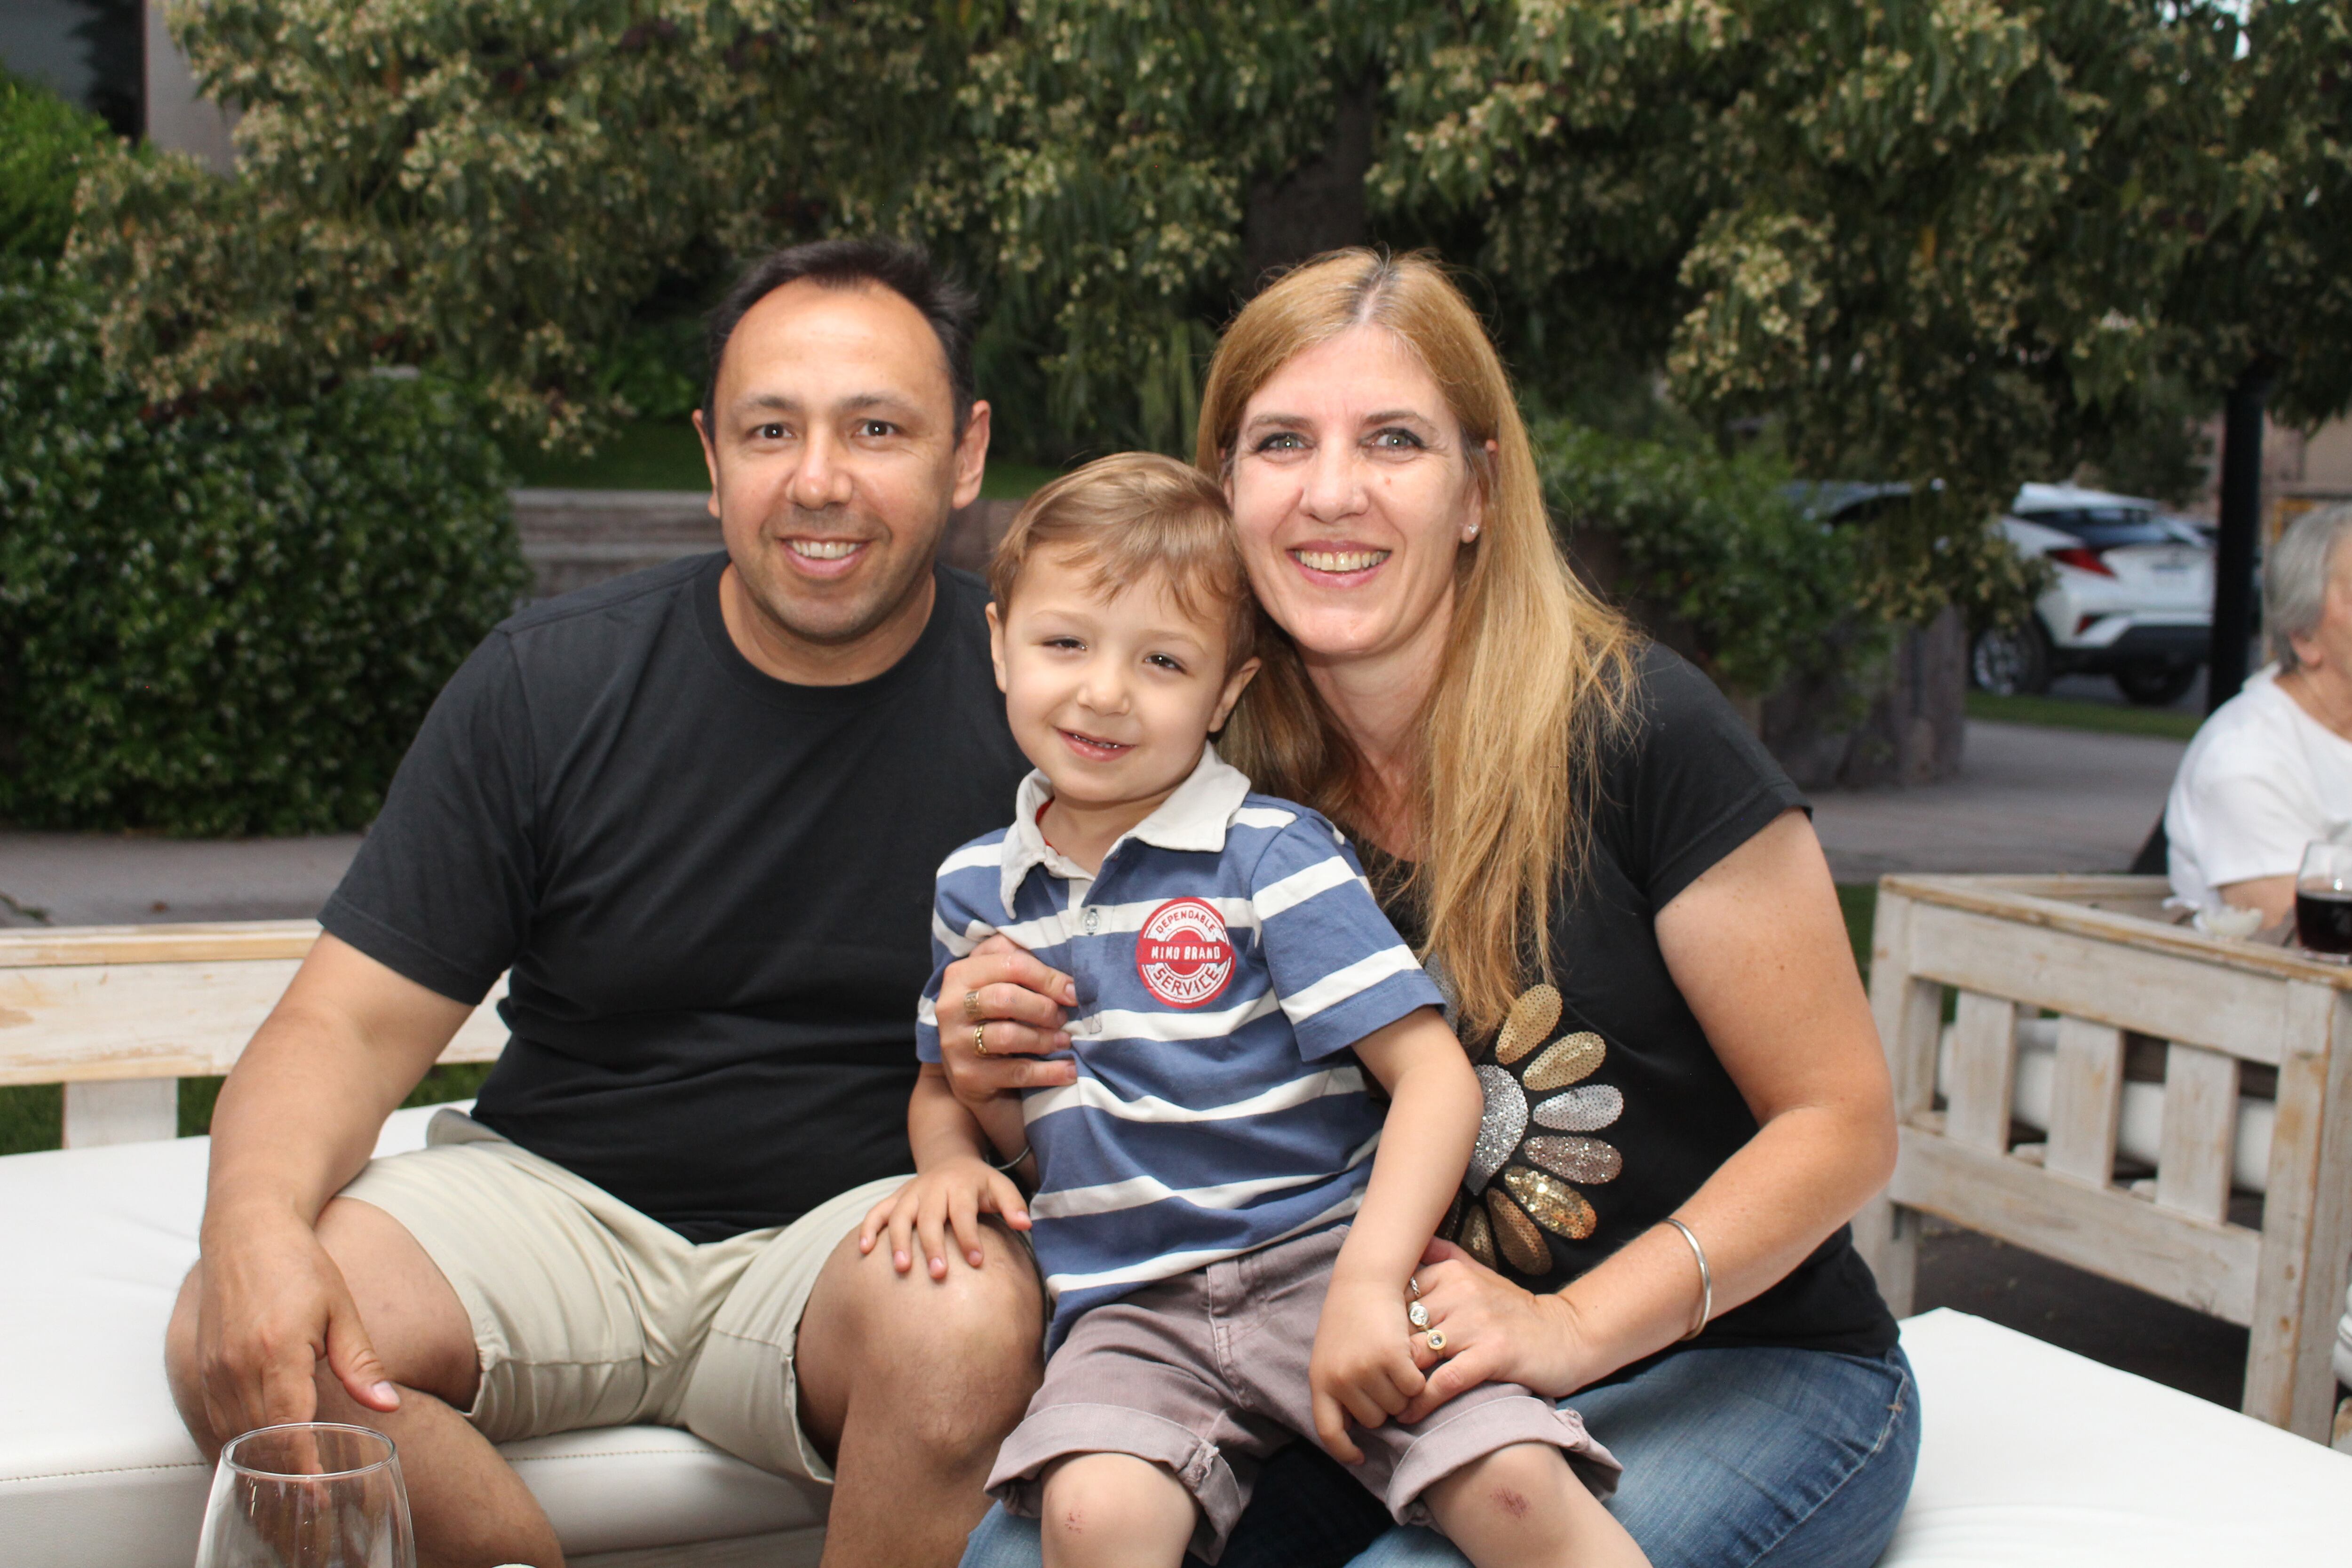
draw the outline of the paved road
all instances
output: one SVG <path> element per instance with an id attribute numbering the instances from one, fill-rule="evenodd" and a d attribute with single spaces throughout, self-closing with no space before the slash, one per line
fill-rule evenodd
<path id="1" fill-rule="evenodd" d="M 341 876 L 360 844 L 360 835 L 215 841 L 120 835 L 0 832 L 0 924 L 100 925 L 298 918 L 314 915 Z"/>
<path id="2" fill-rule="evenodd" d="M 1866 882 L 1896 871 L 2005 872 L 2122 870 L 2127 867 L 2158 817 L 2186 743 L 2164 739 L 1972 721 L 1968 726 L 1960 780 L 1919 788 L 1825 792 L 1815 798 L 1815 823 L 1838 881 Z"/>

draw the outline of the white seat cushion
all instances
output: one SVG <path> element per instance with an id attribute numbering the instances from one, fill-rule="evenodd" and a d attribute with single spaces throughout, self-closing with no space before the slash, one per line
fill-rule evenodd
<path id="1" fill-rule="evenodd" d="M 1940 1310 L 1906 1321 L 1900 1331 L 1921 1387 L 1924 1436 L 1917 1483 L 1882 1568 L 2211 1568 L 2220 1563 L 2292 1565 L 2352 1563 L 2352 1458 L 2198 1398 L 2099 1364 L 1969 1315 Z"/>
<path id="2" fill-rule="evenodd" d="M 1906 1321 L 1902 1335 L 1923 1387 L 1925 1437 L 1918 1484 L 1884 1568 L 1966 1568 L 2062 1563 L 2073 1568 L 2209 1568 L 2218 1561 L 2278 1564 L 2352 1561 L 2352 1460 L 2221 1408 L 1959 1313 L 1937 1310 Z M 0 1561 L 63 1568 L 146 1568 L 191 1559 L 209 1474 L 173 1411 L 160 1367 L 163 1331 L 179 1280 L 194 1258 L 208 1142 L 194 1139 L 0 1158 Z M 572 1554 L 615 1552 L 686 1542 L 767 1537 L 740 1549 L 772 1563 L 813 1544 L 824 1500 L 673 1429 L 628 1426 L 533 1440 L 506 1447 Z M 379 1153 L 418 1146 L 429 1111 L 402 1111 L 388 1121 Z"/>
<path id="3" fill-rule="evenodd" d="M 137 1568 L 192 1560 L 210 1473 L 173 1411 L 161 1368 L 163 1334 L 180 1280 L 195 1258 L 209 1140 L 188 1139 L 0 1158 L 0 1258 L 8 1282 L 0 1298 L 0 1561 L 58 1568 Z M 510 1444 L 508 1454 L 547 1510 L 568 1553 L 589 1553 L 814 1528 L 822 1522 L 823 1497 L 724 1454 L 682 1430 L 626 1426 Z M 378 1153 L 420 1147 L 430 1109 L 398 1112 L 387 1123 Z"/>

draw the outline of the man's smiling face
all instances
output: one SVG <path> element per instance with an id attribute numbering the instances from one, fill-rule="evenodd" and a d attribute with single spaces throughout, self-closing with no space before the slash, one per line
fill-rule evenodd
<path id="1" fill-rule="evenodd" d="M 835 679 L 866 679 L 864 644 L 887 667 L 914 642 L 930 610 L 931 567 L 950 510 L 977 497 L 985 454 L 989 410 L 977 403 L 959 440 L 946 356 L 929 322 L 902 295 L 876 283 L 833 288 L 803 278 L 770 292 L 743 316 L 723 351 L 709 426 L 696 415 L 713 482 L 712 511 L 719 517 L 740 594 L 729 608 L 749 611 L 752 660 L 775 674 L 804 677 L 812 657 L 836 668 Z"/>

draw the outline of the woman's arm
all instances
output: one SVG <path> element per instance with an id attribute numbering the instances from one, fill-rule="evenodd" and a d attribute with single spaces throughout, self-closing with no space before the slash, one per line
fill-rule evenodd
<path id="1" fill-rule="evenodd" d="M 2294 873 L 2272 877 L 2252 879 L 2222 885 L 2214 889 L 2225 903 L 2236 907 L 2260 910 L 2264 930 L 2281 928 L 2294 920 L 2296 879 Z"/>
<path id="2" fill-rule="evenodd" d="M 1825 861 L 1807 818 L 1787 812 L 1685 888 L 1657 914 L 1656 935 L 1671 974 L 1760 1128 L 1677 1212 L 1706 1249 L 1716 1315 L 1756 1297 L 1783 1278 L 1891 1178 L 1896 1145 L 1892 1088 Z M 1638 1237 L 1555 1296 L 1537 1297 L 1470 1263 L 1459 1249 L 1437 1244 L 1444 1261 L 1422 1272 L 1451 1344 L 1463 1346 L 1403 1415 L 1409 1421 L 1465 1388 L 1501 1376 L 1549 1394 L 1563 1395 L 1676 1341 L 1689 1329 L 1701 1292 L 1697 1266 L 1683 1236 L 1663 1225 Z"/>

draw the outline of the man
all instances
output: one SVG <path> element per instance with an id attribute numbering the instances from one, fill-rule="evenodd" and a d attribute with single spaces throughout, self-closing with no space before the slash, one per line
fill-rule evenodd
<path id="1" fill-rule="evenodd" d="M 751 271 L 713 320 L 711 381 L 698 418 L 727 549 L 531 608 L 499 626 L 450 681 L 400 770 L 378 823 L 321 918 L 325 932 L 229 1079 L 216 1108 L 202 1261 L 183 1287 L 166 1362 L 182 1415 L 207 1452 L 257 1425 L 318 1417 L 373 1426 L 399 1442 L 425 1564 L 561 1563 L 551 1528 L 494 1442 L 575 1427 L 650 1420 L 685 1426 L 769 1469 L 831 1488 L 827 1565 L 952 1563 L 982 1508 L 989 1458 L 1036 1383 L 1042 1301 L 1026 1258 L 999 1232 L 977 1269 L 957 1258 L 939 1281 L 856 1251 L 856 1223 L 910 1164 L 903 1126 L 934 868 L 950 848 L 997 824 L 1023 771 L 991 679 L 980 584 L 934 563 L 950 510 L 978 495 L 990 424 L 970 384 L 971 305 L 910 248 L 829 241 L 781 252 Z M 503 970 L 511 1038 L 470 1120 L 444 1112 L 425 1152 L 369 1163 L 375 1132 Z"/>

